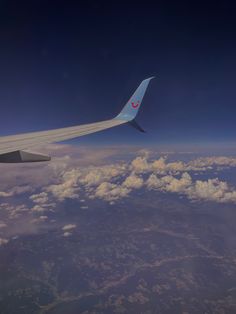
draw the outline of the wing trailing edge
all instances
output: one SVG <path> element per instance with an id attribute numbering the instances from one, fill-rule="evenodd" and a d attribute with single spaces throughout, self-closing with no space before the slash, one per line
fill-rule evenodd
<path id="1" fill-rule="evenodd" d="M 143 80 L 129 100 L 118 115 L 114 118 L 109 120 L 87 124 L 46 131 L 33 132 L 29 133 L 0 137 L 0 163 L 18 163 L 33 162 L 48 161 L 52 158 L 48 156 L 27 151 L 29 148 L 45 144 L 59 142 L 97 132 L 114 127 L 119 125 L 128 123 L 143 133 L 144 131 L 135 120 L 135 118 L 141 106 L 144 95 L 152 77 L 150 78 Z"/>
<path id="2" fill-rule="evenodd" d="M 17 163 L 34 162 L 49 161 L 52 159 L 49 156 L 36 153 L 29 152 L 25 151 L 17 150 L 19 151 L 15 151 L 6 153 L 0 155 L 0 162 L 3 163 Z"/>

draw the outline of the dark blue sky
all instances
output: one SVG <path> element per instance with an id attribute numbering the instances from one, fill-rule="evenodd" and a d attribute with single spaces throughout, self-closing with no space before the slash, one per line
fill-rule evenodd
<path id="1" fill-rule="evenodd" d="M 89 136 L 79 140 L 82 143 L 145 143 L 234 142 L 236 138 L 236 90 L 236 4 L 227 1 L 181 2 L 162 1 L 152 4 L 147 2 L 137 3 L 120 2 L 108 4 L 102 1 L 87 1 L 82 4 L 78 1 L 41 1 L 1 1 L 0 8 L 0 110 L 0 133 L 4 134 L 61 127 L 107 119 L 118 113 L 142 79 L 155 75 L 144 101 L 144 105 L 137 119 L 149 133 L 141 135 L 127 126 Z"/>

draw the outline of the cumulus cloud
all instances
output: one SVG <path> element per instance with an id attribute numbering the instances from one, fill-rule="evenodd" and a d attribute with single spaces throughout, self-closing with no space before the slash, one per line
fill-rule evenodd
<path id="1" fill-rule="evenodd" d="M 143 173 L 144 172 L 149 171 L 150 167 L 149 162 L 148 164 L 147 157 L 145 156 L 143 157 L 138 157 L 134 159 L 131 163 L 131 168 L 134 172 L 139 173 L 139 172 Z"/>
<path id="2" fill-rule="evenodd" d="M 150 164 L 150 168 L 151 168 L 155 171 L 161 171 L 161 172 L 165 171 L 167 167 L 165 158 L 162 157 L 154 161 Z"/>
<path id="3" fill-rule="evenodd" d="M 78 184 L 78 180 L 81 175 L 81 173 L 79 169 L 73 168 L 73 169 L 66 171 L 64 171 L 61 175 L 60 179 L 60 183 L 56 184 L 49 185 L 47 188 L 47 192 L 51 192 L 52 195 L 56 198 L 61 201 L 65 200 L 66 198 L 70 198 L 75 199 L 79 197 L 78 193 L 79 189 Z"/>
<path id="4" fill-rule="evenodd" d="M 166 190 L 172 192 L 181 192 L 186 189 L 186 188 L 192 184 L 192 180 L 189 174 L 185 172 L 186 173 L 183 173 L 180 179 L 175 178 L 170 176 L 171 180 L 168 183 L 166 187 Z"/>
<path id="5" fill-rule="evenodd" d="M 162 182 L 159 177 L 158 179 L 157 176 L 155 174 L 151 174 L 148 179 L 147 178 L 146 184 L 149 189 L 157 189 L 161 188 L 162 184 Z"/>
<path id="6" fill-rule="evenodd" d="M 128 176 L 122 184 L 122 186 L 128 188 L 134 189 L 138 188 L 137 189 L 142 187 L 143 185 L 143 181 L 144 183 L 143 179 L 134 174 L 130 174 L 132 175 Z"/>
<path id="7" fill-rule="evenodd" d="M 188 198 L 198 200 L 204 200 L 220 202 L 236 202 L 236 190 L 235 190 L 226 183 L 228 182 L 220 181 L 218 178 L 205 180 L 197 180 L 194 182 L 189 174 L 185 172 L 179 179 L 171 175 L 163 176 L 159 178 L 155 175 L 151 174 L 147 180 L 146 183 L 148 189 L 185 194 Z"/>
<path id="8" fill-rule="evenodd" d="M 112 201 L 125 197 L 129 194 L 130 190 L 128 188 L 124 187 L 121 185 L 115 184 L 108 182 L 103 182 L 96 188 L 95 193 L 90 196 L 90 198 L 94 198 L 97 197 L 108 201 Z"/>
<path id="9" fill-rule="evenodd" d="M 212 157 L 204 157 L 198 158 L 189 162 L 188 165 L 191 167 L 196 169 L 197 170 L 205 170 L 207 167 L 208 169 L 215 166 L 228 167 L 236 167 L 236 158 L 232 157 L 219 156 L 217 156 Z"/>
<path id="10" fill-rule="evenodd" d="M 60 184 L 58 184 L 52 185 L 47 188 L 47 191 L 51 193 L 57 200 L 62 201 L 69 198 L 72 199 L 77 199 L 79 196 L 79 189 L 76 184 L 72 183 L 69 179 L 69 181 L 66 181 Z"/>
<path id="11" fill-rule="evenodd" d="M 84 175 L 85 176 L 81 178 L 79 182 L 89 187 L 98 185 L 105 181 L 109 181 L 113 178 L 120 176 L 126 172 L 126 165 L 120 164 L 117 164 L 113 165 L 109 165 L 101 167 L 93 167 L 89 169 L 88 168 L 88 173 Z"/>
<path id="12" fill-rule="evenodd" d="M 151 189 L 158 189 L 163 191 L 176 192 L 181 192 L 187 187 L 191 184 L 192 181 L 190 175 L 187 173 L 183 173 L 180 179 L 173 177 L 175 176 L 169 175 L 163 176 L 158 178 L 155 174 L 150 175 L 150 176 L 146 182 L 148 188 Z"/>
<path id="13" fill-rule="evenodd" d="M 139 189 L 144 189 L 166 193 L 174 193 L 183 195 L 192 200 L 199 200 L 221 202 L 231 202 L 236 203 L 236 188 L 218 178 L 212 178 L 214 171 L 236 166 L 236 158 L 223 156 L 194 158 L 188 155 L 188 161 L 174 159 L 174 155 L 161 156 L 144 150 L 138 151 L 125 149 L 124 157 L 118 158 L 120 153 L 119 149 L 90 149 L 71 147 L 67 145 L 60 147 L 56 145 L 53 150 L 55 157 L 50 163 L 44 164 L 14 165 L 6 166 L 2 172 L 2 179 L 0 183 L 0 208 L 2 213 L 4 212 L 9 219 L 30 216 L 29 221 L 46 222 L 48 210 L 54 213 L 61 209 L 59 205 L 69 199 L 81 202 L 81 208 L 87 208 L 86 202 L 95 199 L 103 200 L 111 204 L 129 196 Z M 194 174 L 204 173 L 207 178 L 208 170 L 212 177 L 202 180 L 196 180 Z M 66 232 L 71 231 L 74 228 L 62 230 Z M 4 214 L 0 219 L 6 220 Z"/>
<path id="14" fill-rule="evenodd" d="M 217 169 L 231 167 L 236 167 L 236 158 L 230 157 L 203 157 L 192 160 L 188 162 L 178 161 L 168 162 L 166 157 L 161 157 L 157 159 L 152 161 L 148 161 L 146 156 L 140 157 L 135 158 L 131 164 L 132 169 L 137 173 L 143 173 L 153 171 L 151 172 L 163 174 L 168 173 L 172 173 L 188 171 L 204 171 L 209 170 L 215 167 Z"/>
<path id="15" fill-rule="evenodd" d="M 209 179 L 205 181 L 197 180 L 194 185 L 189 188 L 187 192 L 187 194 L 190 198 L 197 199 L 201 199 L 210 200 L 218 202 L 232 202 L 236 203 L 236 190 L 234 190 L 226 183 L 228 182 L 221 181 L 217 178 L 213 179 Z"/>

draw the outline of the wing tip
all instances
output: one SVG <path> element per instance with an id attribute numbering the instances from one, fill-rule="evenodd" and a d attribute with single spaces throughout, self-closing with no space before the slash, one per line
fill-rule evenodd
<path id="1" fill-rule="evenodd" d="M 121 111 L 115 118 L 116 119 L 127 121 L 132 121 L 136 116 L 138 112 L 142 102 L 143 98 L 148 87 L 149 83 L 154 77 L 154 76 L 147 78 L 142 81 L 134 93 L 126 104 Z"/>
<path id="2" fill-rule="evenodd" d="M 149 80 L 149 81 L 155 78 L 155 76 L 151 76 L 151 77 L 145 79 L 145 80 Z"/>

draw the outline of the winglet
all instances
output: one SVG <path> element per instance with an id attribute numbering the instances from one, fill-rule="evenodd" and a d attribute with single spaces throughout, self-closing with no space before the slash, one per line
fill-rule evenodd
<path id="1" fill-rule="evenodd" d="M 155 78 L 153 76 L 142 81 L 141 83 L 129 100 L 126 104 L 122 110 L 115 118 L 115 119 L 128 121 L 132 121 L 136 116 L 138 112 L 140 107 L 145 93 L 151 79 Z"/>
<path id="2" fill-rule="evenodd" d="M 139 131 L 143 133 L 145 133 L 145 130 L 139 125 L 135 119 L 132 120 L 128 122 L 128 123 Z"/>

